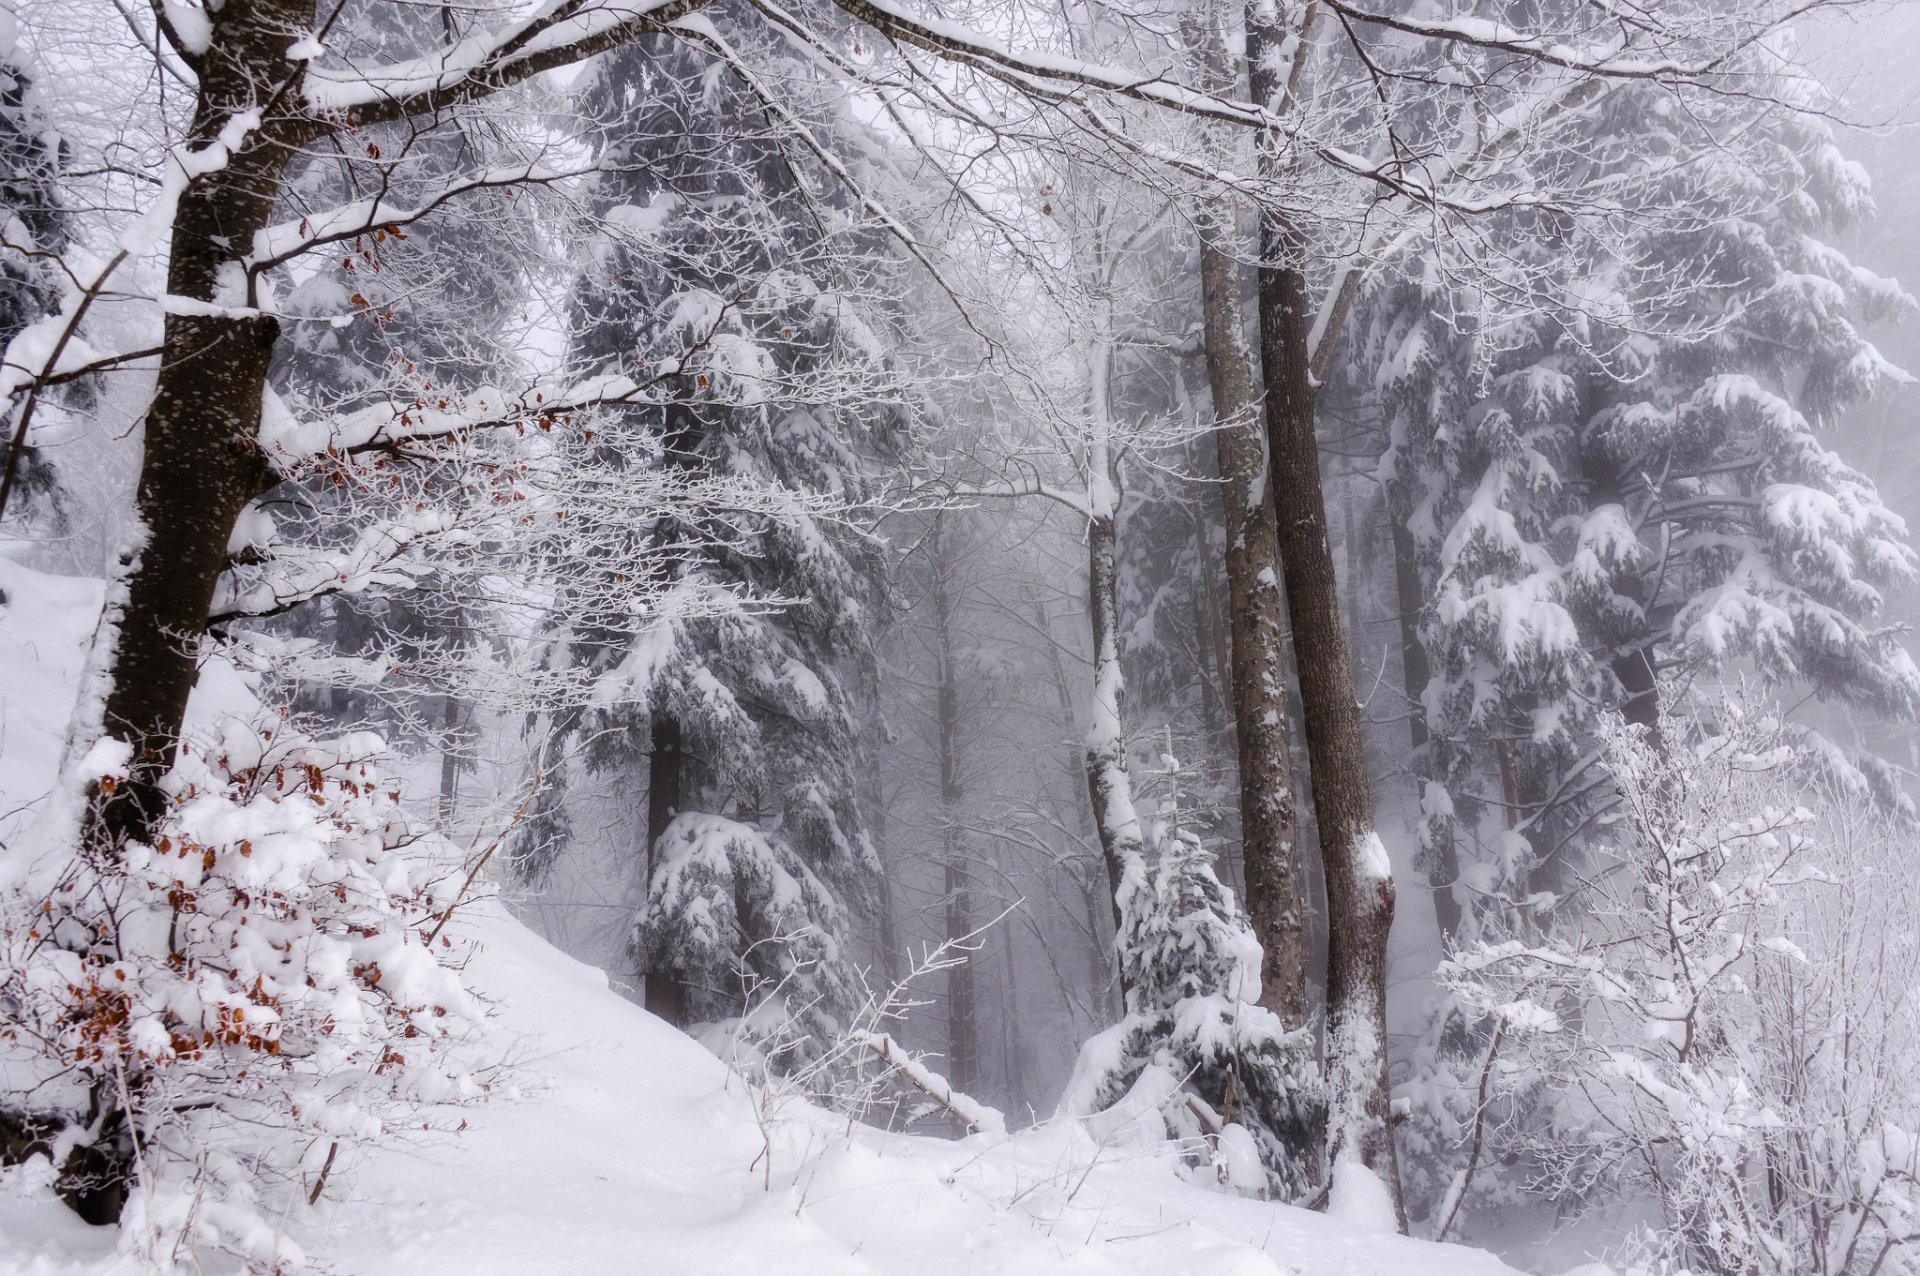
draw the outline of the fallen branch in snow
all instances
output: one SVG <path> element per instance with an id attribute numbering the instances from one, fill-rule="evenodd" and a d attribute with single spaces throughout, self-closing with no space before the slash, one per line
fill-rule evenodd
<path id="1" fill-rule="evenodd" d="M 920 1061 L 905 1054 L 888 1034 L 861 1031 L 848 1034 L 848 1040 L 871 1051 L 900 1076 L 922 1091 L 975 1133 L 1006 1134 L 1004 1114 L 954 1089 L 945 1077 L 928 1069 Z"/>

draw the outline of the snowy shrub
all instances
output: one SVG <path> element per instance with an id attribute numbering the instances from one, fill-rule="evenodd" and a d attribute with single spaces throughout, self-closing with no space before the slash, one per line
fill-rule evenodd
<path id="1" fill-rule="evenodd" d="M 1060 1104 L 1062 1114 L 1086 1118 L 1098 1134 L 1145 1133 L 1148 1137 L 1188 1141 L 1205 1151 L 1221 1183 L 1290 1199 L 1304 1194 L 1311 1182 L 1324 1111 L 1308 1032 L 1288 1032 L 1276 1014 L 1257 1004 L 1262 953 L 1245 916 L 1214 872 L 1211 852 L 1171 818 L 1153 823 L 1147 832 L 1155 863 L 1129 876 L 1120 890 L 1121 919 L 1116 944 L 1126 998 L 1125 1017 L 1084 1043 Z"/>
<path id="2" fill-rule="evenodd" d="M 676 816 L 655 848 L 647 902 L 634 927 L 633 948 L 649 970 L 672 971 L 684 1000 L 683 1015 L 705 1040 L 727 1042 L 727 1051 L 761 1055 L 778 1064 L 816 1056 L 846 1023 L 860 986 L 838 938 L 851 929 L 839 900 L 778 835 L 722 816 L 695 813 Z"/>
<path id="3" fill-rule="evenodd" d="M 33 1114 L 13 1113 L 8 1161 L 43 1153 L 58 1167 L 60 1192 L 85 1215 L 102 1222 L 122 1213 L 128 1239 L 161 1269 L 193 1263 L 196 1247 L 230 1251 L 261 1271 L 299 1268 L 304 1258 L 278 1222 L 295 1204 L 316 1201 L 344 1152 L 420 1122 L 419 1106 L 476 1096 L 479 1086 L 449 1049 L 481 1026 L 484 1011 L 447 963 L 454 944 L 438 930 L 452 900 L 437 892 L 443 845 L 416 832 L 402 812 L 396 787 L 381 774 L 382 742 L 369 734 L 310 739 L 295 722 L 264 716 L 228 720 L 211 743 L 187 745 L 166 784 L 171 803 L 151 844 L 129 843 L 117 854 L 92 846 L 10 866 L 0 885 L 0 1070 L 8 1095 L 26 1097 Z M 100 790 L 110 793 L 123 773 L 125 746 L 103 741 L 86 760 Z"/>
<path id="4" fill-rule="evenodd" d="M 1907 1250 L 1920 1218 L 1913 1139 L 1920 1089 L 1909 1075 L 1917 1028 L 1912 999 L 1920 955 L 1902 908 L 1912 872 L 1846 808 L 1818 817 L 1788 780 L 1794 760 L 1778 724 L 1730 703 L 1712 731 L 1664 718 L 1660 736 L 1617 723 L 1604 731 L 1605 765 L 1616 791 L 1609 836 L 1583 880 L 1581 907 L 1556 910 L 1539 926 L 1464 948 L 1441 972 L 1463 1004 L 1495 1026 L 1480 1102 L 1518 1096 L 1540 1101 L 1534 1118 L 1490 1125 L 1484 1138 L 1568 1207 L 1639 1209 L 1652 1219 L 1625 1254 L 1632 1271 L 1765 1276 L 1920 1271 L 1920 1254 Z"/>

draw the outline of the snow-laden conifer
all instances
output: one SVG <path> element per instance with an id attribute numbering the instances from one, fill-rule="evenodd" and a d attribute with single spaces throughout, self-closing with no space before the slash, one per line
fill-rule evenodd
<path id="1" fill-rule="evenodd" d="M 1514 1177 L 1567 1210 L 1629 1209 L 1649 1220 L 1627 1242 L 1628 1271 L 1846 1275 L 1913 1271 L 1912 1234 L 1920 1219 L 1914 1139 L 1920 1096 L 1910 1070 L 1916 1023 L 1910 994 L 1917 956 L 1910 932 L 1911 873 L 1888 825 L 1830 786 L 1812 789 L 1794 780 L 1794 739 L 1770 713 L 1734 700 L 1701 706 L 1697 717 L 1662 713 L 1660 748 L 1649 730 L 1614 719 L 1599 734 L 1612 806 L 1581 890 L 1581 908 L 1556 910 L 1530 931 L 1468 944 L 1441 971 L 1468 1013 L 1494 1026 L 1473 1137 L 1482 1175 Z M 1448 1211 L 1467 1184 L 1456 1180 Z"/>
<path id="2" fill-rule="evenodd" d="M 1222 1183 L 1287 1199 L 1304 1194 L 1315 1181 L 1314 1168 L 1299 1150 L 1317 1148 L 1325 1110 L 1308 1031 L 1288 1031 L 1277 1015 L 1259 1004 L 1261 951 L 1245 915 L 1214 872 L 1212 851 L 1182 825 L 1172 802 L 1146 826 L 1150 859 L 1135 857 L 1119 893 L 1120 924 L 1114 947 L 1126 990 L 1124 1018 L 1084 1043 L 1059 1107 L 1064 1114 L 1085 1118 L 1104 1137 L 1188 1140 L 1194 1157 L 1213 1168 Z"/>

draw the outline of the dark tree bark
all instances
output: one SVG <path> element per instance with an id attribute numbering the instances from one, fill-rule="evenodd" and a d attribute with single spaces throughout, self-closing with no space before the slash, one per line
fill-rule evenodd
<path id="1" fill-rule="evenodd" d="M 1300 853 L 1295 822 L 1279 554 L 1250 352 L 1246 344 L 1239 264 L 1231 253 L 1231 210 L 1218 207 L 1203 225 L 1200 259 L 1205 357 L 1217 426 L 1215 435 L 1226 522 L 1225 568 L 1231 660 L 1230 684 L 1239 773 L 1242 840 L 1248 910 L 1263 952 L 1260 1002 L 1291 1028 L 1306 1025 L 1310 1012 Z"/>
<path id="2" fill-rule="evenodd" d="M 1401 1231 L 1407 1226 L 1391 1126 L 1386 1050 L 1386 946 L 1394 909 L 1394 888 L 1375 829 L 1361 711 L 1355 692 L 1330 540 L 1315 421 L 1316 380 L 1309 340 L 1313 319 L 1303 267 L 1306 245 L 1282 211 L 1268 208 L 1261 219 L 1258 297 L 1271 481 L 1294 646 L 1312 794 L 1325 877 L 1328 914 L 1327 1069 L 1329 1104 L 1326 1161 L 1336 1194 L 1355 1160 L 1385 1184 Z M 1279 115 L 1287 107 L 1288 31 L 1281 26 L 1276 5 L 1253 0 L 1247 6 L 1247 58 L 1254 98 Z M 1267 138 L 1259 149 L 1263 177 L 1278 184 L 1288 178 L 1278 138 Z"/>
<path id="3" fill-rule="evenodd" d="M 648 794 L 646 858 L 647 881 L 651 881 L 653 858 L 672 820 L 681 808 L 685 766 L 685 755 L 680 722 L 668 713 L 659 713 L 653 718 L 648 766 Z M 686 1026 L 687 1010 L 683 984 L 672 969 L 650 969 L 645 973 L 643 993 L 645 1008 L 676 1027 Z"/>
<path id="4" fill-rule="evenodd" d="M 164 322 L 160 371 L 145 423 L 136 505 L 142 537 L 122 567 L 123 592 L 104 617 L 103 638 L 110 644 L 99 730 L 133 748 L 128 774 L 95 802 L 86 838 L 112 856 L 126 840 L 147 840 L 165 807 L 160 782 L 175 760 L 214 592 L 227 563 L 228 540 L 242 510 L 277 481 L 259 447 L 260 414 L 279 323 L 249 310 L 259 301 L 244 264 L 259 231 L 271 226 L 290 158 L 300 149 L 348 126 L 361 128 L 446 112 L 555 68 L 572 64 L 665 27 L 707 0 L 673 0 L 570 40 L 564 37 L 573 7 L 563 6 L 502 42 L 491 62 L 411 94 L 388 96 L 337 116 L 310 114 L 302 90 L 306 61 L 288 59 L 288 50 L 316 28 L 316 0 L 247 0 L 209 8 L 210 31 L 200 52 L 173 43 L 199 81 L 187 148 L 197 159 L 173 209 L 166 293 L 208 307 L 204 314 L 171 307 Z"/>
<path id="5" fill-rule="evenodd" d="M 1419 616 L 1424 607 L 1416 549 L 1402 514 L 1397 510 L 1391 518 L 1403 686 L 1407 704 L 1413 771 L 1419 799 L 1424 803 L 1426 786 L 1434 781 L 1431 742 L 1422 697 L 1431 676 L 1431 663 L 1419 633 Z M 1431 897 L 1443 949 L 1450 948 L 1460 926 L 1463 911 L 1452 889 L 1459 876 L 1458 853 L 1449 827 L 1427 830 L 1424 849 Z"/>
<path id="6" fill-rule="evenodd" d="M 255 298 L 230 295 L 238 257 L 250 251 L 255 233 L 270 225 L 287 162 L 313 128 L 304 118 L 271 114 L 239 140 L 224 164 L 189 180 L 175 209 L 167 282 L 169 295 L 231 308 L 223 314 L 167 314 L 156 392 L 146 418 L 136 502 L 142 538 L 125 567 L 125 599 L 111 614 L 114 647 L 102 724 L 105 733 L 133 746 L 128 776 L 95 807 L 109 847 L 149 837 L 165 806 L 160 781 L 173 764 L 216 584 L 227 563 L 229 535 L 241 511 L 274 482 L 257 441 L 266 379 L 279 324 L 272 317 L 245 314 Z M 218 10 L 208 51 L 198 59 L 199 92 L 189 137 L 195 151 L 214 146 L 237 114 L 259 107 L 272 86 L 297 79 L 299 65 L 285 60 L 291 32 L 312 29 L 313 0 L 259 0 Z"/>

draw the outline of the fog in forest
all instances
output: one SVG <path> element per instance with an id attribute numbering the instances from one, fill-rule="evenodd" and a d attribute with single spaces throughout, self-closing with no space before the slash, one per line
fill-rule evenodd
<path id="1" fill-rule="evenodd" d="M 1920 1007 L 1920 103 L 1920 7 L 1845 0 L 806 0 L 327 0 L 0 0 L 0 914 L 0 1273 L 393 1271 L 724 1272 L 1171 1270 L 1875 1276 L 1920 1272 Z"/>

